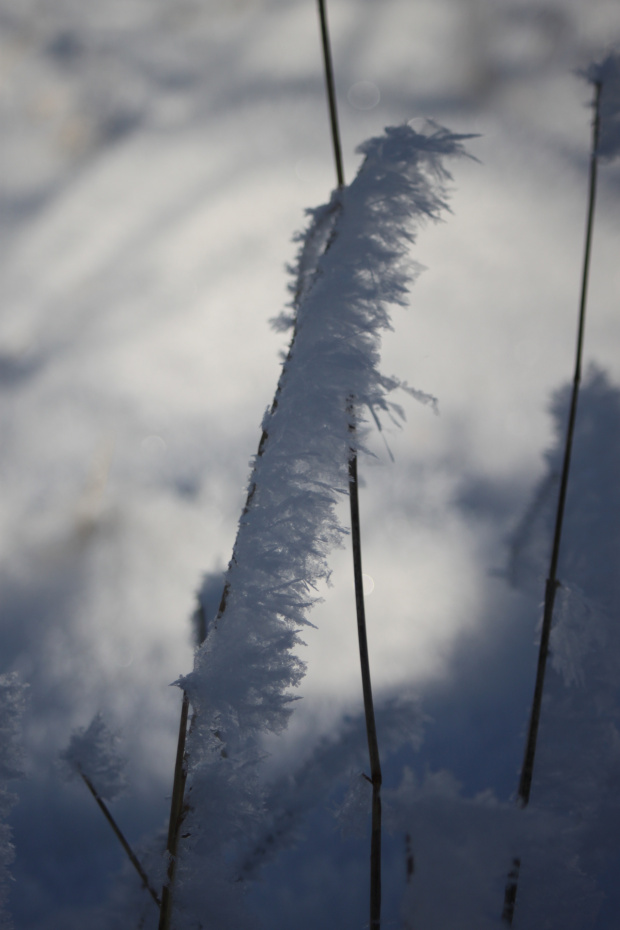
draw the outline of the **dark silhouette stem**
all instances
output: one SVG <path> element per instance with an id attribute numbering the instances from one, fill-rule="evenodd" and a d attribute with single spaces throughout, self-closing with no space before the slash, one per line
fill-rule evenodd
<path id="1" fill-rule="evenodd" d="M 161 908 L 161 902 L 157 894 L 152 887 L 145 871 L 130 845 L 115 820 L 104 801 L 97 791 L 94 785 L 87 775 L 79 768 L 79 772 L 83 780 L 124 849 L 129 859 L 139 875 L 144 887 L 149 893 L 158 908 Z"/>
<path id="2" fill-rule="evenodd" d="M 596 89 L 591 160 L 590 166 L 589 198 L 580 301 L 579 318 L 574 376 L 558 502 L 550 566 L 545 591 L 545 603 L 535 690 L 526 748 L 518 792 L 519 802 L 525 807 L 529 801 L 532 781 L 543 688 L 556 589 L 558 585 L 557 572 L 574 433 L 581 374 L 585 319 L 596 192 L 598 135 L 599 129 L 599 106 L 601 85 L 597 82 Z"/>
<path id="3" fill-rule="evenodd" d="M 185 750 L 189 704 L 188 694 L 184 691 L 180 720 L 171 804 L 167 844 L 168 863 L 167 874 L 167 881 L 162 890 L 162 900 L 160 914 L 159 930 L 169 930 L 172 910 L 172 891 L 175 877 L 179 832 L 183 814 L 185 785 L 187 777 Z"/>
<path id="4" fill-rule="evenodd" d="M 595 82 L 594 110 L 590 164 L 588 205 L 581 288 L 574 374 L 562 470 L 549 572 L 546 580 L 543 619 L 534 692 L 525 750 L 519 783 L 517 799 L 521 807 L 526 807 L 529 802 L 534 768 L 551 629 L 552 625 L 555 596 L 558 585 L 557 572 L 572 450 L 582 364 L 582 359 L 593 225 L 595 208 L 597 177 L 597 159 L 600 117 L 601 82 Z M 512 925 L 517 891 L 520 860 L 516 857 L 506 885 L 504 905 L 502 916 L 505 922 Z"/>
<path id="5" fill-rule="evenodd" d="M 338 188 L 344 187 L 344 178 L 340 137 L 336 101 L 331 52 L 327 19 L 325 0 L 318 0 L 319 14 L 327 96 L 330 120 L 332 140 Z"/>
<path id="6" fill-rule="evenodd" d="M 372 692 L 366 626 L 363 584 L 359 504 L 357 466 L 357 456 L 353 455 L 349 463 L 349 478 L 352 544 L 356 608 L 362 684 L 371 771 L 371 779 L 381 781 L 381 771 Z"/>
<path id="7" fill-rule="evenodd" d="M 379 930 L 381 915 L 381 788 L 382 778 L 372 693 L 366 627 L 363 587 L 359 502 L 356 451 L 351 449 L 349 464 L 349 482 L 356 610 L 363 694 L 372 783 L 371 851 L 370 856 L 370 930 Z M 344 177 L 329 34 L 324 0 L 318 0 L 326 85 L 337 185 L 340 190 L 344 185 Z M 353 421 L 353 402 L 350 398 L 351 431 L 355 429 Z"/>
<path id="8" fill-rule="evenodd" d="M 358 636 L 363 695 L 373 794 L 372 801 L 370 874 L 370 930 L 379 930 L 381 913 L 381 791 L 382 777 L 373 701 L 369 661 L 364 602 L 357 464 L 357 456 L 352 454 L 349 463 L 349 480 L 353 561 Z"/>

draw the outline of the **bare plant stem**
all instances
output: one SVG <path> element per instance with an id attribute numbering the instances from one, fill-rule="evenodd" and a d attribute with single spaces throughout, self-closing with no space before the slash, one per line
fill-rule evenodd
<path id="1" fill-rule="evenodd" d="M 139 875 L 144 887 L 149 893 L 158 908 L 161 908 L 161 902 L 157 894 L 152 887 L 145 871 L 130 845 L 115 820 L 104 801 L 97 791 L 94 785 L 87 775 L 80 769 L 80 774 L 83 780 L 124 849 L 129 859 Z"/>
<path id="2" fill-rule="evenodd" d="M 381 914 L 381 792 L 382 777 L 371 683 L 364 603 L 359 504 L 357 466 L 357 456 L 352 454 L 349 463 L 349 480 L 352 542 L 357 622 L 363 695 L 372 784 L 371 850 L 370 861 L 370 930 L 379 930 Z"/>
<path id="3" fill-rule="evenodd" d="M 354 578 L 358 635 L 363 695 L 371 773 L 372 797 L 370 869 L 370 930 L 379 930 L 381 915 L 381 813 L 381 791 L 382 777 L 372 694 L 366 626 L 363 587 L 361 539 L 357 465 L 357 454 L 352 448 L 349 463 L 349 487 Z M 326 87 L 338 189 L 344 187 L 344 176 L 330 43 L 325 4 L 325 0 L 318 0 Z M 348 399 L 351 418 L 351 430 L 355 429 L 353 418 L 353 399 Z"/>
<path id="4" fill-rule="evenodd" d="M 187 777 L 187 772 L 185 756 L 185 748 L 189 707 L 189 697 L 184 691 L 180 720 L 177 747 L 167 843 L 168 864 L 167 875 L 167 881 L 162 890 L 162 899 L 160 913 L 159 930 L 169 930 L 172 910 L 172 892 L 176 869 L 176 861 L 180 826 L 183 814 L 185 785 Z"/>
<path id="5" fill-rule="evenodd" d="M 589 180 L 589 192 L 578 326 L 574 375 L 558 501 L 550 565 L 545 587 L 544 611 L 534 692 L 525 750 L 518 788 L 517 800 L 521 807 L 526 807 L 529 802 L 534 768 L 551 629 L 552 625 L 555 596 L 559 583 L 557 576 L 564 512 L 570 467 L 581 372 L 592 236 L 596 196 L 597 174 L 597 158 L 600 116 L 601 82 L 595 82 L 595 90 Z M 512 925 L 514 915 L 521 859 L 515 857 L 506 885 L 502 918 L 508 925 Z"/>
<path id="6" fill-rule="evenodd" d="M 325 0 L 318 0 L 318 5 L 325 75 L 334 156 L 337 180 L 337 186 L 340 188 L 344 186 L 344 177 L 337 110 L 329 34 L 325 4 Z"/>

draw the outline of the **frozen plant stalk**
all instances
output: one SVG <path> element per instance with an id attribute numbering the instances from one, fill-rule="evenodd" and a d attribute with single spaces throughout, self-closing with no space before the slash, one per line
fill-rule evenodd
<path id="1" fill-rule="evenodd" d="M 450 177 L 443 164 L 444 157 L 463 154 L 463 138 L 431 123 L 423 134 L 406 125 L 386 130 L 383 136 L 369 140 L 359 149 L 365 157 L 355 181 L 335 192 L 329 204 L 310 212 L 312 220 L 300 247 L 292 315 L 283 315 L 276 325 L 294 327 L 292 345 L 283 369 L 275 401 L 263 420 L 263 439 L 253 467 L 248 498 L 240 523 L 218 617 L 197 654 L 193 672 L 180 681 L 196 715 L 188 738 L 186 807 L 178 856 L 174 929 L 199 927 L 202 919 L 215 926 L 242 925 L 238 904 L 240 862 L 257 837 L 263 812 L 263 797 L 257 774 L 261 759 L 259 733 L 281 731 L 286 725 L 294 698 L 290 690 L 303 678 L 304 664 L 293 651 L 301 642 L 298 635 L 317 599 L 316 586 L 329 578 L 328 554 L 345 533 L 336 516 L 336 503 L 348 490 L 350 456 L 363 450 L 364 430 L 351 432 L 347 398 L 355 397 L 357 411 L 369 408 L 374 418 L 400 411 L 389 399 L 390 391 L 405 386 L 379 369 L 381 332 L 391 328 L 390 305 L 406 305 L 408 287 L 418 270 L 409 255 L 420 222 L 438 218 L 446 206 L 446 185 Z M 420 400 L 433 403 L 431 397 L 412 391 Z"/>

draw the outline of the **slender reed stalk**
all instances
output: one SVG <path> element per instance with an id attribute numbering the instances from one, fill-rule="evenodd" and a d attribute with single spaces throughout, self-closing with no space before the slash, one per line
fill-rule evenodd
<path id="1" fill-rule="evenodd" d="M 358 486 L 357 457 L 355 450 L 351 449 L 349 464 L 349 487 L 355 596 L 363 695 L 371 773 L 372 795 L 370 872 L 370 930 L 379 930 L 381 915 L 381 791 L 382 777 L 373 702 L 367 639 L 363 587 L 361 535 Z M 329 34 L 325 4 L 325 0 L 318 0 L 326 87 L 338 189 L 344 186 L 344 176 Z M 350 398 L 351 431 L 355 429 L 353 417 L 353 403 Z"/>
<path id="2" fill-rule="evenodd" d="M 318 4 L 324 65 L 326 86 L 332 138 L 337 180 L 337 186 L 340 188 L 344 186 L 344 178 L 340 137 L 336 101 L 331 52 L 327 19 L 325 0 L 318 0 Z"/>
<path id="3" fill-rule="evenodd" d="M 379 930 L 381 913 L 381 794 L 382 776 L 376 727 L 371 683 L 364 603 L 357 467 L 357 456 L 352 452 L 349 462 L 349 477 L 352 545 L 358 634 L 364 705 L 371 773 L 372 797 L 370 876 L 370 930 Z"/>
<path id="4" fill-rule="evenodd" d="M 169 930 L 172 912 L 172 893 L 176 871 L 178 843 L 180 827 L 186 810 L 184 802 L 185 787 L 187 778 L 186 744 L 188 733 L 189 699 L 187 693 L 183 690 L 173 781 L 166 850 L 168 858 L 166 881 L 162 889 L 159 930 Z M 198 603 L 192 619 L 194 626 L 197 647 L 205 641 L 207 630 L 207 619 L 204 606 L 198 596 Z"/>
<path id="5" fill-rule="evenodd" d="M 184 795 L 187 772 L 185 756 L 185 747 L 187 735 L 187 725 L 189 709 L 189 699 L 187 693 L 183 691 L 183 696 L 179 728 L 169 823 L 167 843 L 168 866 L 167 871 L 167 881 L 162 890 L 159 930 L 169 930 L 172 910 L 172 891 L 175 875 L 179 833 L 184 805 Z"/>
<path id="6" fill-rule="evenodd" d="M 601 81 L 595 81 L 594 108 L 590 162 L 588 203 L 574 374 L 559 494 L 556 512 L 555 527 L 548 576 L 546 580 L 543 618 L 534 693 L 524 756 L 518 788 L 517 801 L 521 807 L 526 807 L 529 802 L 534 768 L 552 621 L 556 590 L 559 584 L 557 574 L 566 497 L 570 467 L 582 364 L 585 319 L 597 182 L 598 147 L 600 120 Z M 515 856 L 506 884 L 502 918 L 509 926 L 513 923 L 521 861 Z"/>
<path id="7" fill-rule="evenodd" d="M 159 897 L 152 887 L 145 871 L 107 806 L 97 791 L 94 785 L 87 775 L 80 768 L 79 772 L 83 780 L 124 849 L 129 859 L 139 875 L 143 885 L 150 895 L 157 907 L 161 908 L 161 902 Z"/>

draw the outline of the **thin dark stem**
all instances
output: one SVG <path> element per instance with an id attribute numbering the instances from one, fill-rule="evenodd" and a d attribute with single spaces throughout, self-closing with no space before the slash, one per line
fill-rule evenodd
<path id="1" fill-rule="evenodd" d="M 559 584 L 557 574 L 564 514 L 569 475 L 582 365 L 582 359 L 593 225 L 596 199 L 598 139 L 599 135 L 601 83 L 597 82 L 595 86 L 594 110 L 590 164 L 588 205 L 581 288 L 574 375 L 554 533 L 548 576 L 546 580 L 543 619 L 534 692 L 525 750 L 518 789 L 518 802 L 524 808 L 529 802 L 533 776 L 552 621 L 556 590 Z M 511 925 L 513 920 L 517 890 L 520 859 L 515 859 L 506 887 L 503 915 L 505 922 Z"/>
<path id="2" fill-rule="evenodd" d="M 180 720 L 177 747 L 167 843 L 168 864 L 167 873 L 167 881 L 162 890 L 162 900 L 160 914 L 159 930 L 169 930 L 172 907 L 172 890 L 175 876 L 179 831 L 183 813 L 185 784 L 187 777 L 187 771 L 185 761 L 185 750 L 189 704 L 188 694 L 184 691 Z"/>
<path id="3" fill-rule="evenodd" d="M 100 796 L 92 782 L 86 774 L 80 768 L 80 774 L 84 782 L 107 820 L 141 879 L 143 886 L 149 893 L 158 908 L 161 908 L 161 902 L 157 894 L 152 887 L 145 871 L 124 835 L 115 820 L 104 801 Z"/>
<path id="4" fill-rule="evenodd" d="M 319 13 L 326 85 L 334 156 L 337 180 L 337 186 L 340 188 L 344 186 L 344 178 L 339 128 L 337 110 L 329 34 L 325 4 L 325 0 L 318 0 Z"/>
<path id="5" fill-rule="evenodd" d="M 598 134 L 599 130 L 599 106 L 601 85 L 597 83 L 596 88 L 591 160 L 590 165 L 589 198 L 584 253 L 574 377 L 559 494 L 551 558 L 545 593 L 545 603 L 535 690 L 525 755 L 519 784 L 518 795 L 521 805 L 526 806 L 529 801 L 535 756 L 543 688 L 556 589 L 558 585 L 557 572 L 567 489 L 570 467 L 582 364 L 582 358 L 593 224 L 596 194 Z"/>
<path id="6" fill-rule="evenodd" d="M 382 781 L 371 682 L 364 602 L 360 524 L 357 463 L 357 456 L 352 455 L 349 464 L 349 480 L 352 542 L 355 594 L 363 696 L 367 730 L 368 744 L 372 780 Z"/>
<path id="7" fill-rule="evenodd" d="M 504 904 L 502 912 L 502 920 L 512 926 L 516 901 L 521 863 L 520 857 L 514 857 L 512 863 L 512 865 L 507 878 L 504 895 Z"/>
<path id="8" fill-rule="evenodd" d="M 349 480 L 353 561 L 358 634 L 363 695 L 373 794 L 372 799 L 371 846 L 370 869 L 370 930 L 379 930 L 381 911 L 381 791 L 382 777 L 373 701 L 369 661 L 364 602 L 357 464 L 357 456 L 352 454 L 349 463 Z"/>
<path id="9" fill-rule="evenodd" d="M 370 930 L 379 930 L 381 915 L 381 813 L 381 791 L 382 777 L 372 694 L 364 603 L 357 465 L 357 453 L 352 449 L 349 461 L 349 481 L 354 580 L 358 634 L 363 694 L 373 793 L 372 798 L 370 872 Z M 338 189 L 344 187 L 344 177 L 333 73 L 325 0 L 318 0 L 327 94 Z M 353 414 L 353 403 L 349 400 L 351 417 Z"/>

